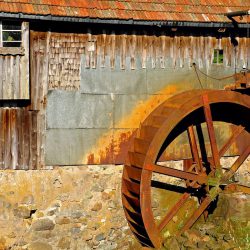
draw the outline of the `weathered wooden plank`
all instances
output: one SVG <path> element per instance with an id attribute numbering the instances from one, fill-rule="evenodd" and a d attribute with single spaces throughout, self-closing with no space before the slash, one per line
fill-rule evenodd
<path id="1" fill-rule="evenodd" d="M 0 47 L 0 56 L 7 56 L 5 55 L 14 56 L 18 56 L 16 55 L 23 56 L 25 53 L 25 51 L 23 47 Z"/>
<path id="2" fill-rule="evenodd" d="M 29 134 L 31 123 L 30 125 L 30 121 L 29 112 L 25 110 L 23 120 L 23 125 L 22 125 L 24 129 L 23 130 L 23 143 L 24 141 L 23 150 L 24 148 L 23 155 L 23 160 L 24 164 L 23 169 L 29 169 L 30 163 L 30 132 Z"/>
<path id="3" fill-rule="evenodd" d="M 35 111 L 31 111 L 30 114 L 31 118 L 31 122 L 30 139 L 30 150 L 31 154 L 30 159 L 31 157 L 31 163 L 29 167 L 29 169 L 37 169 L 37 157 L 38 155 L 37 148 L 38 150 L 37 145 L 38 141 L 37 140 L 37 129 L 38 125 L 37 120 L 37 112 Z"/>
<path id="4" fill-rule="evenodd" d="M 4 169 L 4 141 L 3 126 L 3 109 L 0 109 L 0 169 Z"/>
<path id="5" fill-rule="evenodd" d="M 8 169 L 12 167 L 10 165 L 11 161 L 11 157 L 10 159 L 11 153 L 10 155 L 11 149 L 11 139 L 10 122 L 10 111 L 9 109 L 5 109 L 4 119 L 4 153 L 4 158 L 5 164 L 4 169 Z"/>
<path id="6" fill-rule="evenodd" d="M 20 86 L 19 88 L 20 81 L 19 83 L 20 75 L 20 67 L 19 69 L 20 61 L 20 56 L 16 56 L 14 59 L 13 57 L 14 61 L 14 68 L 13 66 L 14 72 L 13 77 L 14 89 L 14 93 L 13 97 L 14 99 L 18 99 L 20 95 Z"/>
<path id="7" fill-rule="evenodd" d="M 21 57 L 20 64 L 20 99 L 28 99 L 30 98 L 29 87 L 29 23 L 27 22 L 23 22 L 22 25 L 22 45 L 24 49 L 25 53 L 24 56 Z"/>
<path id="8" fill-rule="evenodd" d="M 115 32 L 112 32 L 111 35 L 111 43 L 110 47 L 111 45 L 110 51 L 111 55 L 110 53 L 110 66 L 113 70 L 115 65 L 116 50 L 115 52 L 116 42 L 116 36 Z"/>
<path id="9" fill-rule="evenodd" d="M 22 125 L 23 125 L 22 119 L 23 117 L 23 109 L 17 109 L 17 135 L 18 153 L 18 164 L 17 169 L 22 169 L 24 168 L 23 155 L 23 142 L 24 144 L 23 135 L 23 129 L 24 129 Z"/>
<path id="10" fill-rule="evenodd" d="M 17 110 L 15 109 L 11 109 L 10 112 L 10 124 L 11 148 L 11 153 L 10 151 L 11 157 L 11 167 L 12 169 L 16 169 L 18 165 L 18 154 L 17 131 L 17 114 L 16 116 Z"/>
<path id="11" fill-rule="evenodd" d="M 3 66 L 4 61 L 2 56 L 0 56 L 0 99 L 3 99 L 3 80 L 4 68 L 4 64 Z"/>

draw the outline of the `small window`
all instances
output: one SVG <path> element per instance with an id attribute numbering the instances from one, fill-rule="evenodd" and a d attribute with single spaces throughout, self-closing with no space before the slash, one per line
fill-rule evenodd
<path id="1" fill-rule="evenodd" d="M 213 59 L 213 63 L 216 64 L 223 64 L 223 50 L 219 49 L 215 49 L 214 52 Z"/>
<path id="2" fill-rule="evenodd" d="M 3 47 L 19 47 L 21 46 L 22 38 L 22 33 L 21 22 L 11 21 L 1 21 L 0 24 L 0 33 L 1 31 L 0 38 L 0 46 Z"/>

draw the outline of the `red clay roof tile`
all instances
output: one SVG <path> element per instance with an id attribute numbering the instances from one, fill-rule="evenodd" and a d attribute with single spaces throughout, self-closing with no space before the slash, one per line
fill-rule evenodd
<path id="1" fill-rule="evenodd" d="M 0 0 L 0 12 L 13 13 L 18 13 L 38 15 L 44 15 L 63 16 L 84 18 L 117 19 L 129 20 L 130 19 L 148 21 L 156 20 L 163 21 L 169 20 L 172 21 L 190 21 L 213 22 L 226 22 L 230 21 L 222 14 L 232 11 L 245 10 L 250 10 L 250 0 L 122 0 L 120 1 L 112 0 L 33 0 Z"/>

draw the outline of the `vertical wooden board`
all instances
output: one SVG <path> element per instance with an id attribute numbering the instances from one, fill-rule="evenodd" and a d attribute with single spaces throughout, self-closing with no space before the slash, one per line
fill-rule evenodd
<path id="1" fill-rule="evenodd" d="M 18 153 L 18 162 L 17 169 L 21 169 L 23 168 L 23 164 L 22 143 L 23 142 L 22 135 L 22 113 L 23 109 L 17 109 L 17 126 L 16 127 L 17 131 L 17 139 L 18 151 L 17 155 Z"/>
<path id="2" fill-rule="evenodd" d="M 182 35 L 180 38 L 179 53 L 179 55 L 180 59 L 179 57 L 180 65 L 179 65 L 182 69 L 184 66 L 184 55 L 185 51 L 184 38 Z"/>
<path id="3" fill-rule="evenodd" d="M 133 32 L 131 42 L 131 58 L 130 62 L 131 66 L 130 65 L 131 69 L 135 69 L 136 67 L 136 45 L 137 39 L 136 34 L 137 33 Z"/>
<path id="4" fill-rule="evenodd" d="M 37 168 L 41 168 L 45 166 L 45 136 L 46 126 L 45 111 L 40 111 L 39 114 L 39 124 L 38 128 L 40 131 L 38 132 L 38 136 L 40 139 L 41 140 L 39 144 L 38 145 L 40 152 L 40 157 L 38 157 L 39 164 L 38 164 Z"/>
<path id="5" fill-rule="evenodd" d="M 23 148 L 23 163 L 24 161 L 23 169 L 29 169 L 30 165 L 30 161 L 29 163 L 30 157 L 30 146 L 29 148 L 30 142 L 30 135 L 29 130 L 30 132 L 30 126 L 29 111 L 25 110 L 24 114 L 22 127 L 24 128 L 23 131 L 23 143 L 24 141 Z"/>
<path id="6" fill-rule="evenodd" d="M 11 115 L 10 119 L 10 123 L 11 139 L 11 168 L 13 169 L 17 169 L 18 163 L 18 145 L 17 136 L 18 138 L 17 131 L 17 115 L 16 113 L 17 109 L 11 109 L 10 115 Z"/>
<path id="7" fill-rule="evenodd" d="M 127 42 L 128 44 L 127 40 L 128 38 L 127 33 L 126 35 L 125 33 L 121 35 L 121 47 L 120 62 L 120 67 L 121 69 L 125 69 L 126 60 L 127 48 Z"/>
<path id="8" fill-rule="evenodd" d="M 165 32 L 161 34 L 160 39 L 161 44 L 160 55 L 159 54 L 160 60 L 160 64 L 161 68 L 165 68 L 165 64 L 166 50 L 166 36 Z"/>
<path id="9" fill-rule="evenodd" d="M 247 53 L 247 38 L 245 37 L 241 39 L 243 40 L 242 43 L 243 47 L 242 45 L 242 52 L 241 50 L 242 54 L 242 58 L 241 59 L 243 64 L 243 68 L 247 68 L 247 55 L 246 57 Z"/>
<path id="10" fill-rule="evenodd" d="M 13 80 L 14 84 L 14 99 L 18 99 L 20 95 L 19 81 L 20 77 L 19 64 L 20 66 L 20 57 L 18 54 L 14 59 L 14 76 Z"/>
<path id="11" fill-rule="evenodd" d="M 148 48 L 148 37 L 146 33 L 145 33 L 142 38 L 142 68 L 145 69 L 147 64 Z"/>
<path id="12" fill-rule="evenodd" d="M 14 69 L 15 65 L 14 63 L 15 61 L 13 56 L 10 56 L 10 66 L 9 64 L 10 69 L 10 73 L 9 77 L 10 81 L 10 99 L 14 99 L 15 93 L 15 87 L 14 80 L 15 76 L 14 76 L 16 73 Z"/>
<path id="13" fill-rule="evenodd" d="M 91 68 L 95 69 L 96 68 L 97 56 L 97 37 L 98 36 L 94 35 L 92 37 L 92 46 L 94 47 L 94 51 L 92 51 L 91 56 Z"/>
<path id="14" fill-rule="evenodd" d="M 46 39 L 45 52 L 44 56 L 43 73 L 42 78 L 42 82 L 40 86 L 40 104 L 43 106 L 40 106 L 39 110 L 41 110 L 45 109 L 47 93 L 48 91 L 48 87 L 49 71 L 48 73 L 49 67 L 49 62 L 50 48 L 51 32 L 47 32 Z"/>
<path id="15" fill-rule="evenodd" d="M 4 142 L 5 150 L 4 158 L 5 160 L 5 169 L 10 169 L 11 167 L 11 134 L 10 127 L 11 122 L 10 115 L 10 109 L 6 109 L 5 112 L 5 132 L 5 144 Z"/>
<path id="16" fill-rule="evenodd" d="M 29 87 L 29 23 L 27 22 L 23 22 L 22 25 L 22 44 L 24 48 L 25 53 L 24 56 L 21 57 L 20 64 L 20 87 L 21 85 L 20 92 L 20 99 L 28 99 L 30 98 Z"/>
<path id="17" fill-rule="evenodd" d="M 246 44 L 247 48 L 247 64 L 249 68 L 250 66 L 250 37 L 248 37 L 247 40 L 247 46 Z"/>
<path id="18" fill-rule="evenodd" d="M 177 45 L 178 39 L 176 36 L 174 36 L 172 42 L 172 65 L 175 69 L 176 65 L 176 64 L 178 53 L 178 49 Z"/>
<path id="19" fill-rule="evenodd" d="M 41 125 L 42 127 L 41 121 L 42 123 L 41 118 L 41 116 L 39 111 L 37 112 L 36 113 L 36 126 L 35 124 L 36 132 L 36 154 L 35 165 L 35 169 L 39 169 L 41 168 L 40 163 L 41 165 L 41 154 L 42 144 L 42 140 Z"/>
<path id="20" fill-rule="evenodd" d="M 204 37 L 200 37 L 200 67 L 204 68 L 202 67 L 204 67 L 205 59 L 205 41 Z"/>
<path id="21" fill-rule="evenodd" d="M 3 109 L 0 109 L 0 169 L 4 169 L 4 156 L 3 152 L 4 148 L 4 137 L 3 130 L 4 132 L 3 127 Z"/>
<path id="22" fill-rule="evenodd" d="M 37 169 L 37 154 L 38 156 L 37 147 L 37 127 L 38 125 L 37 120 L 37 116 L 38 112 L 34 111 L 30 111 L 31 121 L 31 128 L 30 133 L 31 133 L 30 137 L 31 141 L 30 140 L 31 156 L 31 164 L 29 169 Z"/>
<path id="23" fill-rule="evenodd" d="M 105 67 L 105 58 L 106 54 L 105 52 L 106 44 L 107 34 L 106 36 L 106 32 L 104 29 L 102 36 L 101 34 L 100 49 L 100 67 L 103 67 L 101 68 Z"/>
<path id="24" fill-rule="evenodd" d="M 3 99 L 8 99 L 8 91 L 9 87 L 8 76 L 8 62 L 9 56 L 5 56 L 4 59 L 3 64 L 4 62 L 4 65 L 3 70 L 4 68 L 3 75 Z"/>
<path id="25" fill-rule="evenodd" d="M 3 99 L 3 77 L 4 71 L 3 62 L 4 64 L 3 59 L 3 58 L 4 57 L 0 56 L 0 99 Z"/>
<path id="26" fill-rule="evenodd" d="M 212 64 L 213 60 L 213 50 L 214 52 L 213 45 L 213 40 L 212 42 L 213 38 L 210 36 L 208 37 L 207 38 L 207 66 L 210 66 Z"/>
<path id="27" fill-rule="evenodd" d="M 115 32 L 112 32 L 111 35 L 111 49 L 110 62 L 110 66 L 113 70 L 114 69 L 115 63 L 115 58 L 116 52 L 115 54 L 116 50 L 115 52 L 116 44 L 116 37 Z"/>
<path id="28" fill-rule="evenodd" d="M 37 84 L 35 79 L 36 73 L 35 61 L 36 51 L 35 52 L 37 45 L 37 37 L 36 37 L 34 32 L 31 32 L 30 35 L 30 43 L 31 47 L 30 52 L 30 72 L 31 78 L 30 76 L 31 82 L 30 82 L 31 100 L 31 108 L 34 109 L 35 109 L 36 105 L 35 106 L 34 93 L 34 88 L 36 85 Z"/>

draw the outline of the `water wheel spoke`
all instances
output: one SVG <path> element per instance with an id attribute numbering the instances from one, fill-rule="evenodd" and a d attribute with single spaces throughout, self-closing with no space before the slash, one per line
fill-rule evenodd
<path id="1" fill-rule="evenodd" d="M 220 150 L 219 152 L 219 156 L 222 157 L 230 147 L 238 138 L 242 133 L 244 131 L 244 127 L 242 126 L 238 126 L 235 130 L 234 128 L 233 134 L 231 136 L 223 146 Z"/>
<path id="2" fill-rule="evenodd" d="M 190 218 L 189 218 L 183 227 L 178 233 L 178 235 L 180 235 L 186 230 L 192 227 L 192 226 L 198 219 L 203 213 L 207 208 L 212 201 L 212 200 L 208 195 L 201 203 L 197 210 L 196 209 Z"/>
<path id="3" fill-rule="evenodd" d="M 235 191 L 237 192 L 241 192 L 245 194 L 250 194 L 250 187 L 248 186 L 243 185 L 239 184 L 232 183 L 232 184 L 227 185 L 226 189 L 224 190 L 227 190 L 235 192 Z"/>
<path id="4" fill-rule="evenodd" d="M 208 178 L 207 177 L 207 176 L 189 172 L 176 169 L 159 165 L 155 164 L 150 164 L 145 167 L 145 170 L 153 171 L 154 172 L 165 175 L 182 179 L 187 180 L 193 181 L 197 181 L 198 183 L 203 184 L 207 183 Z"/>
<path id="5" fill-rule="evenodd" d="M 184 187 L 177 185 L 171 184 L 164 182 L 153 180 L 151 182 L 151 187 L 154 188 L 165 190 L 171 191 L 173 192 L 182 194 L 186 192 L 187 191 L 186 187 Z M 192 191 L 191 189 L 190 191 Z"/>
<path id="6" fill-rule="evenodd" d="M 189 126 L 187 132 L 188 130 L 188 136 L 191 149 L 192 157 L 194 161 L 198 166 L 199 170 L 202 171 L 202 164 L 199 156 L 198 145 L 197 147 L 196 137 L 194 131 L 193 125 L 191 126 Z"/>
<path id="7" fill-rule="evenodd" d="M 176 203 L 170 210 L 166 215 L 161 221 L 158 226 L 159 231 L 162 231 L 172 218 L 175 216 L 182 206 L 183 206 L 190 196 L 190 194 L 188 193 L 184 193 Z"/>
<path id="8" fill-rule="evenodd" d="M 245 149 L 233 164 L 229 170 L 225 173 L 222 179 L 224 181 L 226 181 L 230 179 L 235 173 L 247 158 L 249 156 L 250 150 L 250 144 L 249 146 L 245 148 Z"/>
<path id="9" fill-rule="evenodd" d="M 220 168 L 220 160 L 219 153 L 216 141 L 215 132 L 213 124 L 212 116 L 210 107 L 208 97 L 207 95 L 203 95 L 203 106 L 205 118 L 206 123 L 207 127 L 208 134 L 211 148 L 213 161 L 215 166 L 215 168 Z"/>

